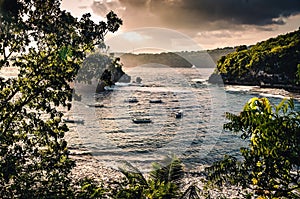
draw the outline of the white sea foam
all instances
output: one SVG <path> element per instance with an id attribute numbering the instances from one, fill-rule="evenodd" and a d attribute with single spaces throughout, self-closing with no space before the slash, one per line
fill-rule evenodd
<path id="1" fill-rule="evenodd" d="M 260 93 L 259 95 L 264 97 L 271 98 L 278 98 L 282 99 L 286 98 L 289 99 L 290 97 L 289 96 L 285 96 L 277 94 L 264 93 Z"/>

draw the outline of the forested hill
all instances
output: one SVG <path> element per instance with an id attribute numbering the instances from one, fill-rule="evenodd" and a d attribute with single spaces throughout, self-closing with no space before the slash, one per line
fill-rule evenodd
<path id="1" fill-rule="evenodd" d="M 299 78 L 297 78 L 297 71 L 300 70 L 300 27 L 299 30 L 283 35 L 278 36 L 256 44 L 256 45 L 250 47 L 242 46 L 237 47 L 235 51 L 225 56 L 222 56 L 217 63 L 217 67 L 214 73 L 209 80 L 210 82 L 214 83 L 216 74 L 221 75 L 225 84 L 259 85 L 264 86 L 288 88 L 289 87 L 294 88 L 299 86 Z"/>
<path id="2" fill-rule="evenodd" d="M 212 50 L 204 51 L 193 51 L 171 52 L 167 52 L 152 54 L 137 54 L 127 53 L 118 55 L 116 56 L 120 56 L 122 64 L 126 67 L 134 67 L 147 64 L 154 63 L 165 65 L 171 67 L 192 67 L 192 65 L 201 68 L 210 68 L 208 67 L 214 68 L 216 63 L 222 56 L 234 51 L 234 49 L 230 47 L 222 48 Z"/>
<path id="3" fill-rule="evenodd" d="M 142 65 L 151 64 L 155 63 L 172 67 L 192 67 L 192 64 L 187 61 L 187 60 L 175 53 L 169 52 L 168 53 L 152 54 L 142 53 L 144 54 L 138 54 L 126 53 L 121 56 L 120 56 L 122 64 L 126 67 L 134 67 Z"/>

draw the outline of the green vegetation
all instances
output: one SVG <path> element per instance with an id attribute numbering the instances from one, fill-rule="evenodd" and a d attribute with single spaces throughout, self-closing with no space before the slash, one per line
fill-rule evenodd
<path id="1" fill-rule="evenodd" d="M 134 67 L 146 64 L 156 63 L 164 65 L 171 67 L 192 67 L 193 64 L 198 67 L 207 68 L 215 68 L 215 62 L 221 57 L 233 51 L 235 49 L 227 47 L 228 48 L 210 50 L 206 51 L 194 51 L 190 52 L 186 51 L 178 52 L 172 52 L 153 54 L 138 54 L 126 53 L 120 56 L 121 60 L 125 67 Z"/>
<path id="2" fill-rule="evenodd" d="M 106 68 L 107 69 L 109 67 L 113 67 L 113 64 L 114 58 L 105 54 L 106 53 L 101 53 L 99 49 L 97 52 L 94 52 L 87 56 L 83 63 L 79 73 L 76 79 L 78 82 L 82 82 L 90 84 L 92 80 L 100 81 L 102 75 Z"/>
<path id="3" fill-rule="evenodd" d="M 141 199 L 147 198 L 156 199 L 160 199 L 179 198 L 180 194 L 180 187 L 184 173 L 183 166 L 179 160 L 175 158 L 171 159 L 169 158 L 165 160 L 168 164 L 164 166 L 157 164 L 153 164 L 153 169 L 150 173 L 149 179 L 146 179 L 141 172 L 130 164 L 125 164 L 125 168 L 120 169 L 125 177 L 123 181 L 118 183 L 118 187 L 114 192 L 115 198 L 124 198 L 132 199 L 130 198 Z"/>
<path id="4" fill-rule="evenodd" d="M 113 32 L 117 31 L 122 22 L 112 11 L 107 16 L 107 22 L 94 23 L 90 18 L 90 14 L 83 15 L 81 19 L 74 18 L 67 12 L 60 9 L 60 0 L 43 1 L 37 0 L 27 0 L 23 1 L 11 0 L 1 0 L 0 28 L 0 68 L 12 66 L 20 69 L 17 78 L 0 78 L 0 107 L 0 198 L 67 198 L 75 194 L 69 174 L 75 163 L 69 157 L 67 146 L 64 135 L 68 130 L 67 126 L 60 121 L 64 113 L 58 110 L 58 106 L 70 108 L 70 103 L 72 96 L 72 91 L 70 84 L 74 79 L 87 53 L 92 51 L 95 46 L 103 44 L 103 37 L 108 31 Z"/>
<path id="5" fill-rule="evenodd" d="M 235 157 L 227 156 L 221 161 L 214 163 L 214 165 L 206 169 L 208 173 L 208 184 L 223 188 L 232 185 L 236 185 L 242 188 L 255 191 L 248 195 L 249 197 L 255 195 L 264 198 L 300 198 L 300 163 L 299 159 L 300 155 L 300 113 L 294 110 L 294 105 L 292 100 L 288 101 L 284 100 L 277 106 L 273 105 L 265 98 L 259 99 L 254 97 L 245 106 L 242 112 L 238 115 L 227 113 L 226 117 L 231 121 L 224 125 L 224 129 L 235 132 L 241 132 L 241 138 L 245 140 L 249 141 L 249 147 L 240 149 L 243 159 L 239 160 Z M 214 83 L 218 83 L 216 78 L 220 74 L 225 84 L 256 85 L 271 87 L 276 87 L 299 91 L 300 63 L 300 28 L 299 30 L 264 41 L 250 47 L 244 45 L 236 47 L 236 51 L 221 57 L 217 64 L 217 68 L 208 81 Z"/>
<path id="6" fill-rule="evenodd" d="M 121 58 L 122 63 L 124 63 L 124 66 L 129 67 L 134 67 L 146 64 L 156 63 L 157 64 L 165 65 L 171 67 L 190 67 L 193 65 L 187 61 L 187 60 L 175 53 L 167 52 L 169 53 L 151 54 L 135 54 L 127 53 L 122 55 Z"/>
<path id="7" fill-rule="evenodd" d="M 259 85 L 263 86 L 286 87 L 288 88 L 298 86 L 298 82 L 297 73 L 298 69 L 297 67 L 300 62 L 300 30 L 296 31 L 260 42 L 255 45 L 248 48 L 246 45 L 236 47 L 236 51 L 220 58 L 217 64 L 217 67 L 214 75 L 212 75 L 209 81 L 213 83 L 215 74 L 221 75 L 225 84 L 236 84 Z"/>
<path id="8" fill-rule="evenodd" d="M 244 160 L 238 160 L 234 157 L 227 156 L 221 161 L 208 168 L 210 182 L 221 187 L 231 184 L 236 185 L 253 190 L 256 195 L 271 198 L 277 197 L 295 198 L 299 198 L 300 194 L 300 124 L 300 113 L 295 111 L 293 100 L 288 101 L 284 100 L 277 106 L 272 106 L 267 98 L 252 98 L 245 106 L 242 112 L 238 115 L 227 113 L 226 117 L 231 121 L 224 125 L 224 129 L 236 132 L 241 132 L 241 138 L 245 140 L 249 140 L 249 147 L 240 149 Z"/>
<path id="9" fill-rule="evenodd" d="M 300 198 L 300 192 L 300 113 L 294 110 L 294 105 L 293 100 L 284 100 L 277 106 L 273 105 L 265 98 L 252 98 L 245 106 L 242 112 L 238 115 L 227 113 L 226 117 L 231 121 L 224 125 L 224 129 L 238 133 L 241 133 L 241 138 L 249 142 L 248 148 L 241 148 L 242 159 L 230 156 L 226 156 L 223 160 L 215 163 L 210 167 L 205 170 L 208 172 L 208 183 L 209 187 L 219 187 L 224 188 L 234 184 L 246 190 L 251 190 L 247 197 L 256 196 L 263 198 Z M 216 76 L 221 75 L 225 84 L 239 84 L 267 86 L 277 87 L 299 91 L 300 64 L 300 28 L 299 30 L 261 42 L 251 47 L 243 46 L 236 47 L 236 51 L 220 58 L 214 73 L 208 80 L 213 83 L 217 80 Z"/>

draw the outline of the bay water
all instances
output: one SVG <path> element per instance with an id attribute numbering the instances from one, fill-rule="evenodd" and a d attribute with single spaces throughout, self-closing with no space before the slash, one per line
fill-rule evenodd
<path id="1" fill-rule="evenodd" d="M 70 124 L 71 134 L 76 133 L 78 137 L 69 140 L 72 151 L 89 151 L 96 158 L 108 166 L 116 168 L 125 162 L 132 164 L 142 171 L 148 171 L 151 167 L 151 163 L 156 162 L 164 164 L 164 158 L 175 156 L 181 159 L 187 169 L 192 170 L 204 165 L 208 165 L 217 160 L 221 159 L 225 154 L 239 156 L 240 147 L 247 146 L 247 141 L 241 140 L 240 135 L 224 131 L 223 124 L 227 122 L 224 116 L 226 112 L 237 113 L 241 111 L 245 103 L 252 97 L 261 97 L 265 94 L 248 92 L 249 87 L 234 87 L 230 89 L 221 85 L 211 85 L 207 83 L 208 76 L 213 72 L 213 68 L 172 68 L 159 65 L 148 65 L 125 69 L 126 73 L 130 75 L 134 81 L 137 76 L 142 79 L 142 84 L 132 83 L 119 83 L 100 94 L 95 94 L 97 82 L 89 85 L 77 83 L 75 85 L 76 93 L 82 95 L 82 100 L 73 102 L 72 111 L 66 114 L 70 117 L 84 120 L 84 124 Z M 133 118 L 145 118 L 150 119 L 151 123 L 134 123 Z M 269 95 L 271 102 L 277 105 L 281 100 L 281 96 L 275 96 Z M 101 108 L 88 106 L 95 103 L 105 105 Z M 184 115 L 180 118 L 176 118 L 175 115 L 180 110 Z M 152 99 L 162 103 L 149 103 Z M 136 98 L 137 102 L 129 101 Z"/>

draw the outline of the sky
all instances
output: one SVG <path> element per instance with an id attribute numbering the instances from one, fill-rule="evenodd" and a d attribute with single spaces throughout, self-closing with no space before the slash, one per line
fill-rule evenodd
<path id="1" fill-rule="evenodd" d="M 62 0 L 62 7 L 78 17 L 87 12 L 91 13 L 92 17 L 95 21 L 104 20 L 107 13 L 112 10 L 123 20 L 123 24 L 120 30 L 116 34 L 107 36 L 106 43 L 115 51 L 137 51 L 141 52 L 146 51 L 168 51 L 210 49 L 226 47 L 231 47 L 239 45 L 251 45 L 275 36 L 296 30 L 300 27 L 300 0 Z"/>

